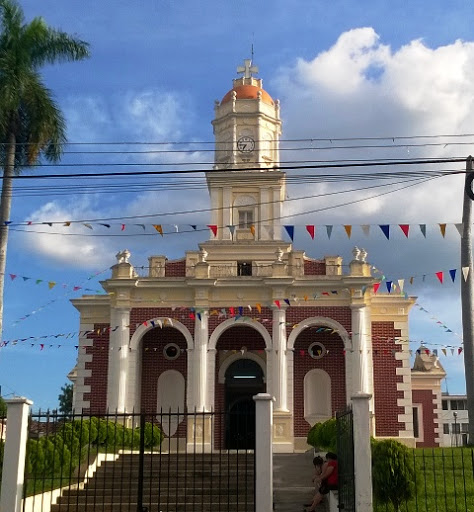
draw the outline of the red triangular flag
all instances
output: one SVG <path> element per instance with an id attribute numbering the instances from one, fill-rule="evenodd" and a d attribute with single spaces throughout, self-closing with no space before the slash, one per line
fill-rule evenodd
<path id="1" fill-rule="evenodd" d="M 374 294 L 376 294 L 380 286 L 380 283 L 374 283 L 373 288 Z"/>
<path id="2" fill-rule="evenodd" d="M 443 271 L 438 271 L 440 272 L 436 272 L 436 275 L 442 285 L 443 281 Z"/>
<path id="3" fill-rule="evenodd" d="M 206 226 L 210 229 L 214 236 L 215 238 L 217 235 L 217 225 L 208 225 Z"/>
<path id="4" fill-rule="evenodd" d="M 306 228 L 307 231 L 313 240 L 314 240 L 315 232 L 315 226 L 313 225 L 307 225 Z"/>
<path id="5" fill-rule="evenodd" d="M 278 308 L 280 309 L 281 308 L 280 301 L 278 300 L 276 300 L 274 301 Z"/>
<path id="6" fill-rule="evenodd" d="M 400 224 L 399 226 L 407 238 L 408 238 L 409 234 L 409 230 L 410 226 L 407 224 Z"/>

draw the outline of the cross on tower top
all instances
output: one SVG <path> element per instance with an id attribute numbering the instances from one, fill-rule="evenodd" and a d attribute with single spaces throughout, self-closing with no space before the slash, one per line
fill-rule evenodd
<path id="1" fill-rule="evenodd" d="M 244 66 L 238 66 L 237 69 L 237 73 L 239 74 L 243 74 L 244 79 L 245 78 L 251 78 L 253 73 L 257 74 L 258 72 L 258 67 L 253 65 L 252 64 L 252 60 L 250 59 L 245 59 L 244 62 Z"/>

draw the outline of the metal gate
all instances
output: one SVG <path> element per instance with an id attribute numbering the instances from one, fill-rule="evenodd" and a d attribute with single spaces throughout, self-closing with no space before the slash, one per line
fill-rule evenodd
<path id="1" fill-rule="evenodd" d="M 33 414 L 30 419 L 28 448 L 25 481 L 24 512 L 100 511 L 127 512 L 173 512 L 218 510 L 222 512 L 255 512 L 255 487 L 254 452 L 239 444 L 239 440 L 248 438 L 247 432 L 238 432 L 230 450 L 225 447 L 227 418 L 225 413 L 161 412 L 153 414 L 66 415 L 49 413 Z M 240 421 L 239 425 L 247 425 L 246 421 Z"/>
<path id="2" fill-rule="evenodd" d="M 355 495 L 354 472 L 354 451 L 353 428 L 353 413 L 351 407 L 346 410 L 336 414 L 337 426 L 337 442 L 338 464 L 339 507 L 339 509 L 349 512 L 355 512 Z"/>

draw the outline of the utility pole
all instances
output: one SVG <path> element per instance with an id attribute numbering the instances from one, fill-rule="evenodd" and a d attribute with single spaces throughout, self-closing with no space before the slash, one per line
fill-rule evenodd
<path id="1" fill-rule="evenodd" d="M 468 436 L 468 444 L 474 445 L 474 279 L 472 245 L 472 202 L 474 199 L 474 193 L 472 189 L 474 178 L 474 174 L 472 166 L 472 156 L 469 156 L 466 161 L 466 170 L 462 219 L 463 229 L 461 240 L 461 270 L 467 267 L 469 268 L 467 279 L 461 278 L 461 293 L 462 313 L 463 335 L 463 351 L 464 355 L 467 405 L 469 419 Z"/>

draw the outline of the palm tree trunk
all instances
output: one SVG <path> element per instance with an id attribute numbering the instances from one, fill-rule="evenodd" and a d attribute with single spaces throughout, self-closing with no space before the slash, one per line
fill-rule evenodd
<path id="1" fill-rule="evenodd" d="M 13 180 L 16 145 L 16 139 L 15 134 L 11 131 L 6 146 L 6 163 L 3 174 L 2 187 L 0 203 L 0 342 L 2 338 L 3 326 L 3 315 L 4 289 L 6 264 L 8 237 L 8 226 L 5 222 L 10 220 L 12 196 Z"/>

